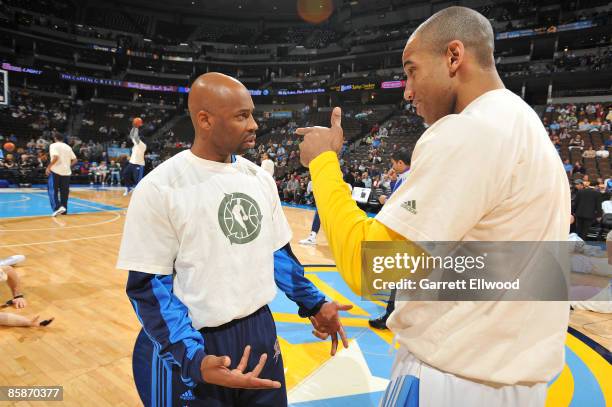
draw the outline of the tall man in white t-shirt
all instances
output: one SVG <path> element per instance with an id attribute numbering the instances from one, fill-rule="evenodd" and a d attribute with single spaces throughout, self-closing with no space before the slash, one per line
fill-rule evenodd
<path id="1" fill-rule="evenodd" d="M 54 142 L 49 147 L 50 162 L 46 169 L 45 173 L 48 177 L 48 193 L 51 206 L 53 212 L 52 216 L 56 216 L 60 214 L 67 214 L 69 191 L 70 176 L 72 171 L 71 168 L 77 161 L 76 157 L 70 146 L 63 142 L 63 137 L 59 133 L 55 132 L 53 136 Z"/>
<path id="2" fill-rule="evenodd" d="M 414 147 L 410 175 L 387 202 L 375 219 L 369 219 L 356 206 L 345 189 L 336 155 L 343 143 L 340 108 L 333 109 L 331 128 L 297 129 L 305 138 L 300 146 L 302 164 L 309 166 L 321 219 L 340 272 L 352 289 L 359 291 L 361 283 L 361 241 L 409 240 L 413 242 L 448 241 L 566 241 L 570 215 L 570 192 L 562 163 L 538 116 L 522 99 L 506 89 L 496 71 L 493 58 L 494 36 L 490 22 L 476 11 L 462 7 L 449 7 L 433 15 L 412 34 L 403 52 L 402 61 L 407 78 L 405 94 L 429 126 Z M 566 302 L 445 302 L 399 301 L 387 324 L 397 336 L 400 346 L 392 372 L 392 380 L 382 400 L 382 406 L 544 406 L 548 384 L 564 367 L 564 343 L 570 310 Z M 440 184 L 446 185 L 444 193 L 440 194 Z"/>
<path id="3" fill-rule="evenodd" d="M 131 155 L 124 174 L 126 188 L 123 196 L 127 196 L 131 190 L 133 190 L 143 177 L 144 173 L 146 145 L 139 137 L 139 130 L 135 125 L 130 132 L 130 138 L 133 144 Z"/>
<path id="4" fill-rule="evenodd" d="M 254 146 L 258 127 L 252 115 L 254 107 L 249 91 L 237 80 L 218 73 L 209 73 L 197 78 L 190 90 L 188 104 L 195 133 L 193 147 L 178 154 L 161 164 L 145 177 L 135 190 L 129 206 L 118 262 L 118 268 L 130 270 L 126 291 L 143 327 L 134 351 L 135 380 L 144 405 L 168 405 L 239 406 L 287 406 L 287 400 L 282 359 L 273 318 L 267 305 L 276 295 L 276 285 L 299 306 L 299 315 L 310 318 L 315 328 L 332 334 L 332 355 L 337 350 L 339 333 L 344 345 L 348 345 L 337 312 L 351 308 L 329 301 L 304 277 L 303 268 L 290 250 L 291 231 L 283 212 L 274 180 L 268 173 L 253 163 L 238 156 Z"/>

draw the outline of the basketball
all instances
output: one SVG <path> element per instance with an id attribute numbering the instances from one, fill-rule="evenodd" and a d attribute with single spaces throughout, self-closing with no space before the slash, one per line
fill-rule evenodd
<path id="1" fill-rule="evenodd" d="M 11 142 L 8 142 L 3 145 L 4 149 L 8 152 L 13 152 L 15 148 L 15 144 Z"/>
<path id="2" fill-rule="evenodd" d="M 132 122 L 134 127 L 138 128 L 142 126 L 143 124 L 143 120 L 139 117 L 135 117 Z"/>

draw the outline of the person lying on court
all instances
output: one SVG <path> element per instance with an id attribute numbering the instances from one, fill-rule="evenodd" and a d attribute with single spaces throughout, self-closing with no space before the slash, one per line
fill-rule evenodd
<path id="1" fill-rule="evenodd" d="M 11 299 L 0 305 L 0 309 L 6 308 L 11 306 L 17 309 L 22 309 L 26 307 L 27 303 L 21 287 L 21 281 L 15 268 L 7 264 L 16 264 L 26 259 L 21 254 L 0 260 L 0 281 L 6 281 L 11 291 L 12 297 Z M 54 320 L 52 318 L 41 321 L 39 316 L 29 317 L 7 312 L 2 312 L 0 315 L 0 326 L 23 327 L 30 327 L 47 326 Z"/>
<path id="2" fill-rule="evenodd" d="M 238 155 L 255 146 L 257 125 L 253 117 L 254 106 L 248 90 L 236 79 L 217 73 L 208 73 L 196 79 L 189 93 L 188 106 L 195 133 L 193 148 L 179 153 L 156 168 L 141 181 L 134 192 L 128 210 L 117 268 L 129 270 L 126 292 L 143 327 L 137 340 L 133 355 L 134 375 L 141 399 L 145 405 L 177 405 L 191 400 L 191 405 L 219 406 L 244 405 L 287 406 L 287 399 L 282 358 L 273 318 L 268 305 L 275 297 L 277 285 L 299 307 L 299 316 L 310 318 L 315 330 L 328 333 L 332 339 L 331 355 L 336 353 L 339 335 L 345 348 L 349 345 L 337 313 L 353 307 L 326 301 L 324 296 L 304 275 L 304 269 L 290 249 L 291 231 L 282 209 L 274 180 L 270 174 Z"/>

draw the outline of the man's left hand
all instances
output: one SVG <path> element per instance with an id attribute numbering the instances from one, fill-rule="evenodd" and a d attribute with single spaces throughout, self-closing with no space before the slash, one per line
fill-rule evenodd
<path id="1" fill-rule="evenodd" d="M 348 348 L 348 340 L 347 338 L 339 317 L 339 311 L 348 311 L 354 307 L 351 305 L 343 305 L 335 302 L 327 302 L 322 305 L 318 313 L 311 317 L 310 320 L 314 328 L 313 333 L 316 336 L 320 339 L 325 340 L 330 336 L 332 340 L 332 346 L 330 354 L 333 356 L 336 354 L 338 346 L 338 334 L 340 335 L 344 348 Z"/>
<path id="2" fill-rule="evenodd" d="M 341 119 L 342 113 L 340 107 L 335 107 L 332 112 L 331 119 L 331 128 L 316 126 L 317 127 L 300 128 L 296 129 L 295 134 L 304 136 L 303 142 L 299 144 L 300 152 L 300 161 L 306 168 L 314 158 L 327 151 L 333 151 L 337 153 L 341 151 L 344 140 L 343 135 L 343 131 L 341 125 Z"/>

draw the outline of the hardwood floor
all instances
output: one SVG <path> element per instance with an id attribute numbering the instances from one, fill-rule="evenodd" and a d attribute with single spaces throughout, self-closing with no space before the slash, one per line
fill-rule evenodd
<path id="1" fill-rule="evenodd" d="M 22 253 L 27 256 L 27 261 L 17 267 L 22 280 L 28 304 L 24 310 L 7 309 L 2 310 L 28 316 L 40 314 L 43 319 L 54 315 L 55 321 L 47 328 L 0 328 L 0 385 L 64 385 L 64 406 L 135 406 L 141 404 L 133 384 L 131 358 L 133 345 L 140 325 L 125 294 L 126 272 L 115 268 L 116 259 L 126 211 L 110 211 L 54 217 L 49 216 L 0 219 L 0 258 Z M 295 253 L 304 264 L 334 264 L 323 233 L 319 237 L 319 245 L 315 247 L 303 246 L 296 243 L 308 235 L 314 212 L 302 209 L 284 208 L 294 233 L 292 244 Z M 71 196 L 124 208 L 128 206 L 128 200 L 119 190 L 102 192 L 76 190 L 71 192 Z M 11 293 L 5 283 L 0 285 L 0 300 L 8 299 Z M 15 406 L 58 405 L 51 402 L 18 402 Z M 0 406 L 13 404 L 0 401 Z"/>
<path id="2" fill-rule="evenodd" d="M 116 259 L 126 210 L 120 210 L 53 217 L 48 216 L 0 219 L 0 258 L 21 253 L 27 256 L 27 261 L 18 266 L 29 306 L 22 310 L 6 309 L 0 312 L 9 311 L 28 316 L 39 315 L 43 318 L 53 316 L 57 319 L 47 328 L 14 328 L 0 327 L 0 385 L 64 385 L 64 406 L 138 406 L 140 401 L 133 384 L 131 362 L 132 348 L 139 329 L 139 324 L 124 292 L 126 272 L 115 268 Z M 308 235 L 314 212 L 304 209 L 284 208 L 293 232 L 292 246 L 296 254 L 304 264 L 334 264 L 323 230 L 319 235 L 317 246 L 302 246 L 297 243 Z M 611 316 L 584 311 L 572 312 L 571 325 L 612 350 Z M 122 191 L 100 191 L 74 190 L 71 196 L 122 208 L 127 208 L 128 198 L 122 196 Z M 0 401 L 0 405 L 26 406 L 57 405 L 57 403 L 31 402 L 6 403 Z M 8 299 L 10 294 L 6 284 L 0 284 L 0 300 Z"/>

